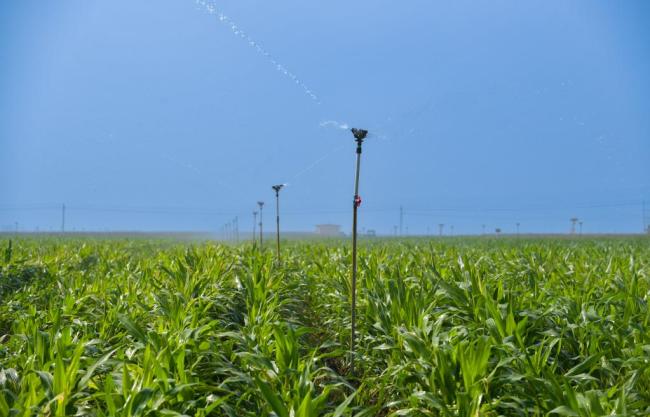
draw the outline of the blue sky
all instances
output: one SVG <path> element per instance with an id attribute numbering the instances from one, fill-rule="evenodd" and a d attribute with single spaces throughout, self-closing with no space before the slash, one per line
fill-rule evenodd
<path id="1" fill-rule="evenodd" d="M 404 233 L 434 232 L 440 222 L 458 234 L 500 229 L 513 232 L 518 221 L 522 232 L 565 232 L 573 215 L 584 221 L 584 232 L 638 232 L 642 226 L 641 200 L 650 200 L 650 75 L 650 5 L 645 1 L 395 1 L 322 2 L 226 0 L 213 2 L 216 13 L 191 0 L 157 1 L 25 0 L 0 3 L 0 228 L 60 229 L 60 205 L 66 203 L 68 230 L 216 230 L 237 215 L 242 230 L 250 229 L 256 200 L 267 201 L 266 220 L 273 218 L 271 184 L 289 182 L 282 194 L 283 229 L 311 230 L 316 223 L 337 223 L 350 228 L 355 148 L 350 132 L 322 123 L 333 121 L 370 129 L 372 136 L 363 147 L 360 227 L 390 234 L 399 221 L 399 207 L 404 206 Z"/>

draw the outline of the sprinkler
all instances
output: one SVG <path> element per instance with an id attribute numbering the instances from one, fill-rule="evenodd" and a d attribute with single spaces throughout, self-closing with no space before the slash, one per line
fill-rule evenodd
<path id="1" fill-rule="evenodd" d="M 287 184 L 279 184 L 271 187 L 275 191 L 276 199 L 276 233 L 277 251 L 277 255 L 278 265 L 281 261 L 280 248 L 280 228 L 279 205 L 279 191 Z"/>
<path id="2" fill-rule="evenodd" d="M 260 215 L 260 220 L 259 224 L 260 228 L 260 250 L 264 249 L 263 248 L 263 210 L 264 202 L 262 201 L 258 201 L 257 203 L 260 209 L 259 213 Z"/>
<path id="3" fill-rule="evenodd" d="M 357 270 L 357 215 L 358 209 L 361 204 L 361 199 L 359 195 L 359 185 L 360 163 L 362 148 L 362 144 L 368 133 L 367 130 L 352 128 L 351 131 L 357 144 L 356 151 L 356 168 L 354 192 L 353 205 L 353 217 L 352 240 L 352 284 L 351 288 L 352 292 L 351 313 L 351 338 L 350 343 L 351 359 L 351 373 L 354 374 L 355 339 L 356 323 L 356 292 Z"/>

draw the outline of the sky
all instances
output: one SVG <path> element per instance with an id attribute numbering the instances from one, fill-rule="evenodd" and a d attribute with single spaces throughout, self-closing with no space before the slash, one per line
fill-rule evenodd
<path id="1" fill-rule="evenodd" d="M 362 149 L 360 228 L 392 235 L 402 219 L 402 234 L 438 233 L 440 223 L 445 233 L 478 234 L 499 228 L 508 233 L 540 233 L 568 233 L 572 216 L 581 219 L 585 233 L 640 232 L 643 226 L 642 200 L 648 200 L 647 216 L 650 221 L 650 52 L 650 3 L 644 0 L 619 2 L 583 0 L 403 1 L 374 0 L 313 2 L 294 0 L 198 0 L 133 1 L 61 0 L 54 2 L 24 0 L 0 2 L 0 230 L 61 230 L 62 204 L 66 204 L 65 230 L 219 231 L 237 216 L 241 232 L 252 229 L 256 201 L 265 201 L 265 228 L 270 231 L 276 210 L 272 184 L 288 183 L 280 197 L 282 229 L 307 232 L 320 223 L 340 224 L 346 232 L 350 227 L 354 180 L 355 146 L 352 134 L 341 126 L 366 128 L 371 132 Z"/>

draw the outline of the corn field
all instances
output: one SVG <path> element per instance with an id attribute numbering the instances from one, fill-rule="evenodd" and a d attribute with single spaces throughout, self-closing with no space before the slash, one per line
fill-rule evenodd
<path id="1" fill-rule="evenodd" d="M 0 416 L 293 416 L 650 416 L 650 247 L 648 239 L 617 238 L 596 240 L 500 239 L 387 240 L 363 243 L 360 250 L 357 347 L 354 374 L 350 372 L 350 250 L 347 242 L 286 242 L 282 266 L 275 263 L 275 254 L 249 245 L 232 246 L 209 243 L 185 244 L 153 241 L 37 238 L 0 243 Z"/>

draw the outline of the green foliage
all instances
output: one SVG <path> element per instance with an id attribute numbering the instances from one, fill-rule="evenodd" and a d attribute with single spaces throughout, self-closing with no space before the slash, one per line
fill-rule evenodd
<path id="1" fill-rule="evenodd" d="M 207 244 L 197 246 L 139 241 L 43 240 L 6 241 L 0 269 L 0 416 L 48 415 L 53 416 L 322 416 L 650 416 L 650 247 L 647 240 L 619 239 L 596 241 L 500 240 L 381 241 L 361 247 L 359 268 L 358 329 L 355 375 L 349 375 L 350 252 L 346 242 L 286 244 L 282 267 L 275 264 L 273 254 L 247 246 L 235 247 Z"/>

